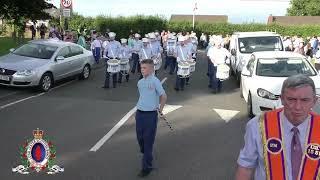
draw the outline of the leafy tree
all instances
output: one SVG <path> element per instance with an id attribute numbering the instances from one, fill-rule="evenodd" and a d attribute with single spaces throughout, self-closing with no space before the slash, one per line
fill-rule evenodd
<path id="1" fill-rule="evenodd" d="M 48 12 L 44 11 L 47 9 L 56 8 L 52 5 L 54 4 L 49 3 L 45 0 L 2 0 L 2 2 L 0 8 L 0 17 L 10 22 L 14 25 L 14 31 L 13 35 L 15 38 L 16 34 L 16 30 L 20 33 L 24 32 L 24 28 L 26 21 L 30 19 L 30 20 L 35 21 L 41 19 L 49 19 L 51 18 Z"/>
<path id="2" fill-rule="evenodd" d="M 294 16 L 319 16 L 320 14 L 320 0 L 291 0 L 290 5 L 290 6 L 287 10 L 287 15 Z"/>

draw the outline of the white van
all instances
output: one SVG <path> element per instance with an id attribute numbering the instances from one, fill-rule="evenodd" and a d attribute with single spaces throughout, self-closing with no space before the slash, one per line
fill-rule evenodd
<path id="1" fill-rule="evenodd" d="M 250 57 L 253 52 L 264 51 L 284 51 L 283 42 L 281 36 L 277 33 L 265 31 L 259 31 L 257 32 L 235 32 L 232 36 L 230 42 L 229 50 L 232 55 L 230 59 L 231 71 L 235 76 L 239 83 L 240 81 L 242 68 L 246 63 Z"/>

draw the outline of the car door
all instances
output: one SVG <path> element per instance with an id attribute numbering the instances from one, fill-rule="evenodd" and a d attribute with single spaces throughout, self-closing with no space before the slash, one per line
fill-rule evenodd
<path id="1" fill-rule="evenodd" d="M 254 71 L 255 63 L 255 57 L 256 56 L 252 55 L 249 60 L 247 64 L 244 68 L 246 68 L 250 74 L 249 76 L 242 75 L 241 78 L 241 83 L 243 95 L 246 100 L 247 100 L 249 93 L 250 88 L 253 80 Z"/>
<path id="2" fill-rule="evenodd" d="M 70 47 L 72 55 L 72 74 L 78 74 L 82 72 L 82 68 L 83 68 L 86 57 L 84 55 L 83 49 L 80 47 L 76 45 L 74 45 L 70 46 Z"/>
<path id="3" fill-rule="evenodd" d="M 60 79 L 68 77 L 70 75 L 72 68 L 71 69 L 72 54 L 69 46 L 68 46 L 61 48 L 57 54 L 55 58 L 54 72 L 55 76 L 56 79 Z M 62 60 L 58 60 L 57 58 L 61 56 L 65 58 Z"/>

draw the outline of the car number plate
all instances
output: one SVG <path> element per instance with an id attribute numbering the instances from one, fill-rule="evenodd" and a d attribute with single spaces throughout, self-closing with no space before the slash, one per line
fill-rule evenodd
<path id="1" fill-rule="evenodd" d="M 0 80 L 9 81 L 10 81 L 10 77 L 8 76 L 6 76 L 0 75 Z"/>

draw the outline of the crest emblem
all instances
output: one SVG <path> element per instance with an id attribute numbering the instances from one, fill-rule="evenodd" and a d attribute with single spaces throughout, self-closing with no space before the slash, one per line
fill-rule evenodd
<path id="1" fill-rule="evenodd" d="M 267 145 L 267 150 L 269 153 L 276 154 L 280 153 L 282 150 L 282 143 L 280 139 L 276 138 L 270 138 L 269 140 L 268 138 Z"/>
<path id="2" fill-rule="evenodd" d="M 0 72 L 4 74 L 6 72 L 5 69 L 1 68 L 3 69 L 0 69 Z"/>
<path id="3" fill-rule="evenodd" d="M 44 137 L 44 131 L 38 129 L 33 131 L 33 133 L 34 139 L 30 140 L 27 140 L 19 149 L 22 162 L 22 165 L 17 166 L 16 168 L 12 168 L 12 171 L 15 172 L 22 174 L 29 174 L 29 169 L 30 169 L 38 173 L 39 172 L 47 170 L 47 174 L 53 174 L 61 172 L 65 171 L 64 170 L 64 168 L 62 168 L 54 164 L 56 156 L 56 151 L 55 147 L 52 142 L 47 138 Z"/>

